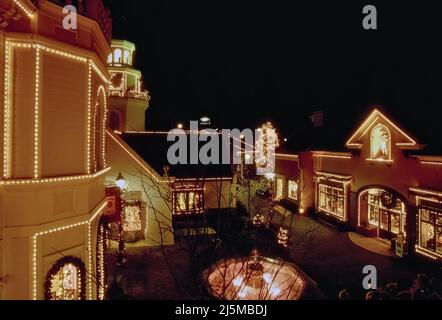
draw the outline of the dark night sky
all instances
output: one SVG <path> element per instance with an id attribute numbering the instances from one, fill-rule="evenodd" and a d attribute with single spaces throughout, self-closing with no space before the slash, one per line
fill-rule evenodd
<path id="1" fill-rule="evenodd" d="M 437 114 L 441 106 L 442 54 L 440 47 L 442 27 L 436 4 L 405 5 L 403 1 L 311 1 L 301 4 L 296 1 L 225 1 L 109 0 L 113 19 L 114 38 L 125 38 L 137 44 L 137 67 L 142 70 L 146 86 L 152 94 L 151 105 L 147 114 L 147 128 L 152 129 L 166 129 L 181 121 L 197 120 L 201 115 L 211 116 L 214 128 L 252 127 L 264 120 L 272 119 L 284 134 L 298 133 L 312 111 L 324 110 L 327 125 L 345 134 L 349 133 L 373 105 L 378 104 L 419 138 L 439 142 L 442 135 Z M 362 27 L 362 6 L 374 3 L 378 8 L 379 31 L 365 31 Z"/>

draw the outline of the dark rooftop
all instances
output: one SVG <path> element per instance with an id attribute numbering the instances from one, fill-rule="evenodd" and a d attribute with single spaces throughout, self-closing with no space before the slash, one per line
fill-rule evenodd
<path id="1" fill-rule="evenodd" d="M 350 116 L 351 112 L 343 111 L 346 115 L 324 112 L 324 124 L 320 127 L 315 127 L 310 118 L 298 119 L 298 124 L 287 137 L 286 143 L 281 139 L 277 152 L 282 153 L 296 152 L 310 150 L 338 151 L 349 151 L 344 144 L 370 114 L 375 107 L 369 107 L 362 113 L 356 115 Z M 426 146 L 421 150 L 413 151 L 414 154 L 427 155 L 442 155 L 442 131 L 435 124 L 438 120 L 438 115 L 434 113 L 434 118 L 430 117 L 426 114 L 415 112 L 409 112 L 405 110 L 393 112 L 389 108 L 377 107 L 383 114 L 408 134 L 416 139 L 421 144 Z M 335 125 L 335 123 L 343 123 L 336 121 L 336 118 L 343 116 L 348 120 L 346 125 Z M 429 123 L 427 126 L 421 125 L 425 122 Z"/>
<path id="2" fill-rule="evenodd" d="M 144 159 L 155 171 L 161 175 L 164 174 L 164 167 L 169 166 L 169 176 L 183 179 L 184 178 L 193 178 L 197 179 L 223 177 L 232 177 L 231 164 L 212 164 L 204 165 L 200 163 L 198 164 L 184 164 L 170 165 L 167 156 L 168 148 L 175 143 L 174 142 L 167 141 L 167 134 L 163 132 L 159 133 L 149 132 L 151 133 L 124 133 L 121 135 L 122 139 Z M 187 158 L 189 161 L 189 150 L 187 153 Z M 200 146 L 206 143 L 207 142 L 200 142 Z"/>

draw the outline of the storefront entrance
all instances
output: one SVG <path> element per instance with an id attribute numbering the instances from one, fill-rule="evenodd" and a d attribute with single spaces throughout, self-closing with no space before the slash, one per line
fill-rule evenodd
<path id="1" fill-rule="evenodd" d="M 406 206 L 402 200 L 392 192 L 379 188 L 371 188 L 362 192 L 359 197 L 359 225 L 375 232 L 378 237 L 390 240 L 399 235 L 406 237 Z"/>

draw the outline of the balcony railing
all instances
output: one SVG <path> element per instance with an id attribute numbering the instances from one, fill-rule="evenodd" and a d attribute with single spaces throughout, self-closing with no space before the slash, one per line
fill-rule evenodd
<path id="1" fill-rule="evenodd" d="M 128 90 L 125 92 L 122 90 L 115 90 L 109 89 L 108 91 L 108 95 L 109 97 L 118 98 L 130 98 L 138 100 L 148 101 L 150 99 L 148 91 L 144 91 Z"/>

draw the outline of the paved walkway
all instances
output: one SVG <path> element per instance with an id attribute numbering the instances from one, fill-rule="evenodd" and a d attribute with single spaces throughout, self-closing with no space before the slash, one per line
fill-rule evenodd
<path id="1" fill-rule="evenodd" d="M 349 238 L 353 243 L 362 248 L 369 251 L 389 257 L 398 258 L 392 251 L 390 243 L 375 237 L 367 237 L 354 232 L 349 232 L 348 234 Z"/>
<path id="2" fill-rule="evenodd" d="M 292 227 L 292 235 L 294 248 L 292 257 L 295 263 L 301 267 L 309 276 L 317 282 L 320 289 L 331 299 L 336 298 L 339 291 L 344 288 L 350 289 L 353 293 L 354 298 L 361 299 L 365 293 L 362 287 L 362 281 L 365 275 L 361 272 L 365 265 L 372 265 L 377 268 L 378 286 L 382 286 L 391 282 L 397 282 L 403 290 L 408 289 L 417 273 L 425 272 L 432 276 L 436 276 L 427 263 L 414 263 L 407 259 L 396 258 L 387 253 L 386 248 L 375 248 L 374 243 L 365 239 L 354 237 L 352 242 L 347 232 L 341 232 L 329 225 L 308 217 L 296 215 Z M 310 230 L 314 230 L 314 236 L 310 237 L 302 236 L 313 232 Z M 302 242 L 297 247 L 297 241 Z"/>

